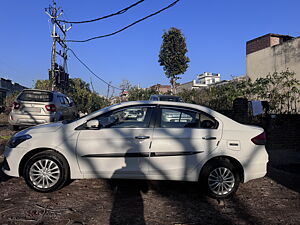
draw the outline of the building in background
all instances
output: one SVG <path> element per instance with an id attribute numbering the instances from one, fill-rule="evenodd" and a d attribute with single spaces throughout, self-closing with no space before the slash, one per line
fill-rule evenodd
<path id="1" fill-rule="evenodd" d="M 215 84 L 221 81 L 219 73 L 214 73 L 204 72 L 203 74 L 197 75 L 197 79 L 193 81 L 193 86 L 198 87 L 207 87 L 209 85 Z"/>
<path id="2" fill-rule="evenodd" d="M 291 36 L 287 35 L 274 34 L 270 33 L 246 42 L 246 73 L 249 78 L 254 81 L 258 78 L 266 76 L 275 72 L 279 73 L 288 69 L 292 72 L 296 73 L 295 77 L 300 81 L 300 37 L 295 38 Z"/>
<path id="3" fill-rule="evenodd" d="M 177 93 L 182 92 L 184 90 L 189 90 L 193 89 L 193 87 L 194 81 L 190 81 L 190 82 L 183 83 L 177 86 Z"/>
<path id="4" fill-rule="evenodd" d="M 180 84 L 177 88 L 177 92 L 183 91 L 184 89 L 188 90 L 202 88 L 208 87 L 210 85 L 215 85 L 220 82 L 221 82 L 221 78 L 219 73 L 215 73 L 205 72 L 202 74 L 197 75 L 196 79 L 192 81 L 186 83 Z"/>
<path id="5" fill-rule="evenodd" d="M 2 106 L 6 97 L 15 92 L 19 92 L 27 88 L 17 83 L 15 83 L 8 79 L 0 78 L 0 105 Z"/>
<path id="6" fill-rule="evenodd" d="M 152 86 L 151 85 L 150 89 L 153 89 L 159 92 L 159 94 L 163 94 L 168 93 L 171 91 L 171 85 L 165 85 L 157 84 Z"/>

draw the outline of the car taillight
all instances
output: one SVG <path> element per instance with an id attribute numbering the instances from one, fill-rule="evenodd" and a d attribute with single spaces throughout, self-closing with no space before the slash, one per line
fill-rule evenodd
<path id="1" fill-rule="evenodd" d="M 19 109 L 20 107 L 20 103 L 16 102 L 13 102 L 13 109 Z"/>
<path id="2" fill-rule="evenodd" d="M 263 133 L 259 134 L 259 135 L 252 138 L 251 140 L 254 144 L 259 145 L 265 145 L 266 143 L 266 135 L 264 131 Z"/>
<path id="3" fill-rule="evenodd" d="M 56 111 L 56 106 L 53 104 L 49 104 L 51 105 L 46 105 L 45 107 L 47 111 L 54 112 Z"/>

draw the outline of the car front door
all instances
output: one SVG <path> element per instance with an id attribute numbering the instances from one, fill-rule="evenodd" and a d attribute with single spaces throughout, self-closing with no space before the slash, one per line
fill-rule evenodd
<path id="1" fill-rule="evenodd" d="M 103 178 L 120 177 L 133 178 L 147 175 L 148 171 L 149 149 L 153 133 L 153 127 L 151 127 L 151 116 L 154 108 L 150 106 L 135 106 L 125 108 L 111 112 L 106 113 L 95 118 L 92 120 L 98 120 L 100 124 L 100 127 L 95 129 L 85 129 L 84 126 L 81 128 L 77 144 L 77 154 L 80 170 L 87 176 L 93 174 Z"/>
<path id="2" fill-rule="evenodd" d="M 217 146 L 218 142 L 221 138 L 222 130 L 217 121 L 210 116 L 204 113 L 186 108 L 166 107 L 163 106 L 158 109 L 156 126 L 154 130 L 151 148 L 150 150 L 149 175 L 153 175 L 164 179 L 181 180 L 189 180 L 189 176 L 191 176 L 195 169 Z"/>

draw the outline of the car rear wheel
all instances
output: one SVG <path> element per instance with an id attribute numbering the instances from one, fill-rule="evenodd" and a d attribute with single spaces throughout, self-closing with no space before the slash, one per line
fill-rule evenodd
<path id="1" fill-rule="evenodd" d="M 228 160 L 224 159 L 219 159 L 211 162 L 204 167 L 201 178 L 201 183 L 204 185 L 207 192 L 212 198 L 222 199 L 231 197 L 237 190 L 240 182 L 240 178 L 238 172 L 234 166 Z"/>
<path id="2" fill-rule="evenodd" d="M 69 171 L 67 163 L 64 157 L 57 153 L 52 151 L 44 151 L 33 156 L 29 159 L 25 166 L 24 171 L 24 178 L 28 186 L 33 189 L 40 192 L 51 192 L 60 189 L 65 184 L 68 179 L 69 175 Z"/>

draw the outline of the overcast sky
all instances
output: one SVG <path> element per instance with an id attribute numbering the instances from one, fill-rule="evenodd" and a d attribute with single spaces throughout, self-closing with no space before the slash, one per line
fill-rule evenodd
<path id="1" fill-rule="evenodd" d="M 179 82 L 187 82 L 195 79 L 196 75 L 205 72 L 221 73 L 221 80 L 245 74 L 245 42 L 268 33 L 274 33 L 299 36 L 299 16 L 300 0 L 253 0 L 249 1 L 241 0 L 216 0 L 212 1 L 200 0 L 181 0 L 178 4 L 164 12 L 138 24 L 125 31 L 114 36 L 83 43 L 70 43 L 69 45 L 86 64 L 105 81 L 112 81 L 113 85 L 118 86 L 123 79 L 129 80 L 131 84 L 147 87 L 157 83 L 165 84 L 169 83 L 158 63 L 158 56 L 164 30 L 174 27 L 181 29 L 186 38 L 189 57 L 191 61 L 187 70 Z M 0 18 L 1 32 L 0 41 L 1 45 L 0 54 L 0 77 L 5 77 L 31 88 L 36 79 L 48 79 L 48 70 L 50 66 L 51 43 L 50 32 L 51 25 L 49 18 L 43 11 L 53 1 L 47 0 L 10 0 L 1 2 L 1 11 Z M 172 0 L 147 0 L 122 15 L 88 24 L 74 24 L 72 29 L 68 33 L 69 39 L 84 39 L 113 32 L 171 3 Z M 57 0 L 57 4 L 65 11 L 61 19 L 74 20 L 83 20 L 97 18 L 117 11 L 139 0 Z M 107 87 L 85 69 L 71 54 L 68 63 L 70 78 L 79 77 L 88 82 L 92 80 L 95 90 L 102 94 L 106 92 Z"/>

